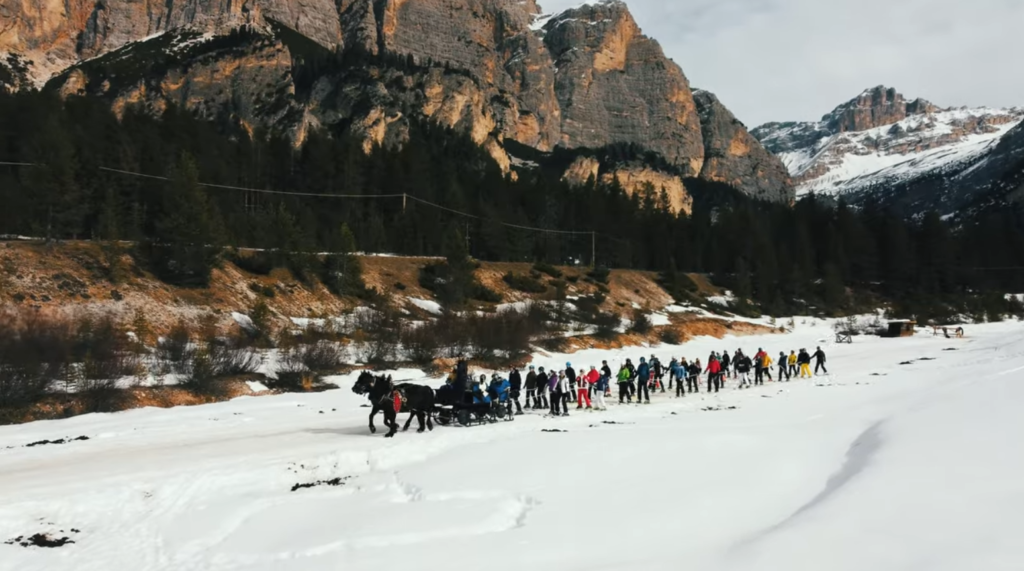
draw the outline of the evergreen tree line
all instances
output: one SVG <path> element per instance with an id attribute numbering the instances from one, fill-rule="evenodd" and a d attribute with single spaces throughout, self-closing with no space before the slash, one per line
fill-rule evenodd
<path id="1" fill-rule="evenodd" d="M 933 212 L 910 221 L 872 202 L 855 209 L 809 196 L 792 206 L 753 201 L 724 185 L 691 179 L 684 182 L 696 199 L 693 214 L 677 216 L 667 211 L 665 192 L 651 187 L 630 197 L 615 183 L 572 187 L 560 181 L 560 170 L 541 168 L 512 180 L 471 140 L 444 128 L 413 123 L 409 143 L 398 149 L 363 150 L 362 143 L 339 133 L 311 132 L 298 148 L 283 135 L 258 131 L 251 134 L 229 121 L 204 122 L 172 106 L 159 118 L 128 108 L 119 120 L 101 100 L 31 92 L 0 96 L 0 161 L 31 163 L 43 166 L 0 166 L 0 232 L 58 239 L 126 240 L 149 246 L 138 253 L 165 267 L 208 268 L 224 245 L 304 253 L 360 250 L 415 255 L 444 255 L 453 238 L 466 241 L 470 255 L 485 260 L 591 264 L 593 245 L 598 265 L 664 272 L 706 272 L 772 312 L 799 310 L 800 302 L 821 307 L 850 308 L 856 301 L 847 288 L 895 299 L 909 308 L 943 302 L 958 303 L 968 296 L 1024 291 L 1024 217 L 1018 208 L 990 211 L 985 218 L 954 228 Z M 329 196 L 291 196 L 212 188 L 199 182 Z M 596 245 L 588 234 L 570 235 L 519 229 L 501 223 L 553 230 L 596 231 Z M 414 200 L 380 197 L 403 194 L 473 215 L 463 216 Z M 100 167 L 164 176 L 167 180 L 129 176 Z M 201 285 L 202 275 L 193 280 L 172 271 L 167 278 Z M 330 195 L 355 195 L 366 198 L 334 198 Z"/>

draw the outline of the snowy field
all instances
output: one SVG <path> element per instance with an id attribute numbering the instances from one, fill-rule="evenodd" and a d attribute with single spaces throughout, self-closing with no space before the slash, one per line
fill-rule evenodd
<path id="1" fill-rule="evenodd" d="M 223 404 L 165 410 L 147 409 L 0 428 L 0 569 L 24 571 L 262 570 L 293 571 L 394 569 L 721 570 L 1019 570 L 1024 568 L 1024 413 L 1024 328 L 1016 322 L 969 327 L 967 339 L 951 340 L 924 334 L 905 339 L 856 338 L 853 345 L 834 346 L 828 326 L 799 325 L 793 334 L 720 340 L 706 339 L 653 351 L 666 361 L 670 355 L 706 358 L 710 350 L 763 347 L 771 353 L 825 345 L 832 376 L 737 391 L 672 398 L 659 394 L 651 406 L 612 406 L 611 411 L 548 419 L 531 413 L 508 423 L 468 428 L 438 427 L 430 434 L 400 433 L 392 440 L 368 434 L 365 409 L 346 376 L 342 389 L 319 394 L 240 398 Z M 651 349 L 575 353 L 569 360 L 578 366 L 651 354 Z M 3 543 L 36 532 L 70 537 L 75 543 L 50 549 Z M 538 357 L 538 365 L 560 366 L 565 356 Z M 89 439 L 25 447 L 30 442 L 82 437 Z M 334 485 L 293 486 L 336 479 Z"/>

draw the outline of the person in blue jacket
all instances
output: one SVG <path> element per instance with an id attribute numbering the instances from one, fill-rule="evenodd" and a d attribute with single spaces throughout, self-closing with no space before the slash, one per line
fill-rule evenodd
<path id="1" fill-rule="evenodd" d="M 638 379 L 637 382 L 637 401 L 639 404 L 642 393 L 646 404 L 650 404 L 649 395 L 650 368 L 644 357 L 641 357 L 636 370 Z"/>
<path id="2" fill-rule="evenodd" d="M 684 384 L 684 380 L 687 375 L 687 363 L 684 357 L 681 362 L 673 358 L 671 365 L 672 368 L 671 375 L 677 379 L 676 388 L 676 396 L 679 397 L 685 396 L 686 392 L 686 388 Z"/>

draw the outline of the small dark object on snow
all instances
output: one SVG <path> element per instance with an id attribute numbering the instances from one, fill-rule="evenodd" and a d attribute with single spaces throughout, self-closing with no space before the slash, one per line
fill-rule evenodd
<path id="1" fill-rule="evenodd" d="M 324 412 L 325 411 L 321 410 L 320 409 L 319 414 L 324 414 Z"/>
<path id="2" fill-rule="evenodd" d="M 54 440 L 44 440 L 31 443 L 25 445 L 25 447 L 33 447 L 42 445 L 53 444 L 64 444 L 69 442 L 89 440 L 89 437 L 85 436 L 80 436 L 76 438 L 70 438 L 70 437 Z"/>
<path id="3" fill-rule="evenodd" d="M 957 351 L 960 349 L 956 348 L 946 348 L 942 350 L 945 351 Z"/>
<path id="4" fill-rule="evenodd" d="M 567 430 L 555 429 L 542 429 L 541 432 L 552 433 L 559 433 L 568 432 Z"/>
<path id="5" fill-rule="evenodd" d="M 924 358 L 917 359 L 920 361 L 933 361 L 937 359 L 933 358 L 926 357 Z"/>
<path id="6" fill-rule="evenodd" d="M 738 408 L 735 406 L 724 407 L 716 406 L 710 406 L 700 409 L 706 411 L 716 411 L 731 410 L 735 410 Z"/>
<path id="7" fill-rule="evenodd" d="M 900 365 L 910 365 L 914 363 L 914 361 L 903 361 L 905 362 L 901 362 Z"/>
<path id="8" fill-rule="evenodd" d="M 351 477 L 336 477 L 328 480 L 322 480 L 310 483 L 297 483 L 291 488 L 291 492 L 294 492 L 300 489 L 311 488 L 324 485 L 331 486 L 342 486 Z"/>
<path id="9" fill-rule="evenodd" d="M 72 544 L 76 542 L 67 537 L 57 538 L 53 537 L 48 534 L 37 533 L 27 538 L 20 536 L 6 541 L 5 544 L 10 545 L 16 544 L 25 547 L 33 547 L 54 548 L 63 546 L 67 544 Z M 71 531 L 78 533 L 74 529 Z"/>

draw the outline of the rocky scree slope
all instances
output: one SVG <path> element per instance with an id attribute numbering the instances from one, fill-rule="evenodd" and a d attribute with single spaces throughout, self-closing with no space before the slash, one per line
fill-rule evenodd
<path id="1" fill-rule="evenodd" d="M 74 1 L 60 6 L 38 0 L 0 0 L 0 12 L 11 16 L 0 32 L 0 86 L 8 90 L 44 85 L 65 95 L 82 94 L 109 98 L 116 111 L 138 104 L 156 113 L 174 103 L 207 118 L 229 117 L 254 130 L 261 127 L 286 131 L 300 144 L 311 128 L 343 129 L 364 140 L 367 152 L 375 145 L 400 145 L 407 140 L 411 121 L 426 120 L 467 133 L 509 173 L 529 166 L 508 154 L 507 140 L 544 152 L 559 148 L 584 150 L 631 143 L 657 153 L 666 163 L 654 178 L 642 172 L 651 165 L 599 165 L 600 175 L 621 172 L 627 190 L 661 182 L 673 195 L 671 202 L 682 210 L 688 199 L 682 180 L 689 176 L 724 182 L 750 194 L 773 201 L 790 201 L 794 193 L 787 172 L 712 95 L 696 99 L 682 70 L 666 57 L 656 41 L 643 35 L 623 2 L 604 0 L 555 15 L 543 15 L 534 0 L 258 0 L 178 3 L 149 0 Z"/>
<path id="2" fill-rule="evenodd" d="M 868 90 L 832 111 L 817 122 L 768 123 L 750 132 L 781 159 L 792 175 L 799 194 L 814 193 L 845 196 L 855 202 L 871 196 L 894 203 L 913 213 L 933 207 L 949 214 L 986 190 L 1006 174 L 1005 170 L 1024 156 L 1024 149 L 1012 142 L 1021 136 L 1017 127 L 1024 118 L 1024 109 L 964 108 L 942 108 L 922 99 L 908 101 L 893 88 L 881 86 Z"/>

